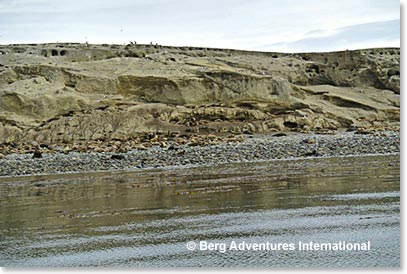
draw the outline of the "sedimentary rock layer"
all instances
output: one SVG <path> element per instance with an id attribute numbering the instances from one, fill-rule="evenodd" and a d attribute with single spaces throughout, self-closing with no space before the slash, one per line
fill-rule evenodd
<path id="1" fill-rule="evenodd" d="M 67 44 L 7 45 L 0 46 L 0 143 L 23 143 L 35 141 L 42 143 L 74 143 L 80 141 L 111 140 L 127 140 L 142 134 L 150 133 L 167 135 L 228 133 L 233 134 L 278 131 L 313 131 L 342 128 L 393 129 L 399 127 L 400 99 L 400 48 L 386 48 L 324 53 L 301 53 L 295 54 L 245 51 L 209 48 L 169 47 L 154 45 L 91 45 Z"/>

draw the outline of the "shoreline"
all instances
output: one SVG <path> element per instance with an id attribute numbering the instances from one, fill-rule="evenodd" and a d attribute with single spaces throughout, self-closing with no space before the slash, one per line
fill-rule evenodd
<path id="1" fill-rule="evenodd" d="M 247 136 L 242 142 L 227 142 L 214 145 L 198 146 L 179 145 L 165 148 L 156 146 L 143 150 L 132 150 L 124 153 L 104 152 L 79 152 L 44 154 L 42 158 L 33 158 L 33 154 L 9 154 L 0 160 L 0 178 L 4 179 L 8 177 L 63 174 L 124 171 L 123 172 L 161 168 L 185 168 L 233 163 L 245 163 L 276 160 L 291 159 L 336 157 L 347 156 L 365 156 L 381 154 L 395 154 L 400 153 L 400 133 L 396 131 L 381 131 L 373 134 L 357 134 L 353 132 L 343 132 L 332 135 L 323 135 L 311 133 L 290 133 L 285 136 L 277 136 L 270 134 L 259 134 Z"/>
<path id="2" fill-rule="evenodd" d="M 190 165 L 167 166 L 146 168 L 142 169 L 136 168 L 125 169 L 107 170 L 76 171 L 65 172 L 61 173 L 35 174 L 29 174 L 10 176 L 0 176 L 0 183 L 12 183 L 35 182 L 39 182 L 48 181 L 53 182 L 68 179 L 76 179 L 84 177 L 108 177 L 116 174 L 121 176 L 137 172 L 141 175 L 152 172 L 156 173 L 177 171 L 181 170 L 198 169 L 206 168 L 210 169 L 218 167 L 222 168 L 229 165 L 250 164 L 258 164 L 282 162 L 311 161 L 315 161 L 335 159 L 358 158 L 365 159 L 377 157 L 396 156 L 400 156 L 400 152 L 396 152 L 392 153 L 380 153 L 362 154 L 358 155 L 354 154 L 344 155 L 322 156 L 316 157 L 298 157 L 275 159 L 257 160 L 242 162 L 233 162 L 212 164 Z"/>

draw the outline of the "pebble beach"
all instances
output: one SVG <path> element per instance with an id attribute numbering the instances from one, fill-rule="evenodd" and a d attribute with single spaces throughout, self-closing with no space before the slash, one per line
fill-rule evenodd
<path id="1" fill-rule="evenodd" d="M 381 154 L 395 154 L 400 152 L 400 135 L 398 131 L 382 131 L 369 134 L 357 134 L 353 132 L 343 132 L 332 135 L 312 134 L 291 133 L 281 136 L 268 134 L 248 135 L 240 142 L 225 142 L 220 144 L 203 146 L 171 145 L 167 147 L 154 146 L 143 150 L 136 149 L 123 153 L 105 152 L 99 153 L 93 152 L 43 153 L 41 158 L 34 158 L 32 154 L 9 154 L 0 160 L 0 176 L 5 177 L 27 175 L 39 175 L 69 173 L 80 173 L 100 171 L 136 170 L 156 168 L 166 168 L 187 167 L 233 163 L 263 161 L 278 159 L 290 159 L 312 157 L 327 157 Z"/>

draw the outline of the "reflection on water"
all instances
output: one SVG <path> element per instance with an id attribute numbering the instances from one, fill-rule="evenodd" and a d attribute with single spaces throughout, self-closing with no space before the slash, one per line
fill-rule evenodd
<path id="1" fill-rule="evenodd" d="M 0 265 L 5 266 L 266 266 L 290 267 L 297 266 L 400 266 L 400 216 L 399 155 L 297 160 L 289 160 L 244 164 L 231 164 L 213 167 L 78 175 L 58 175 L 18 179 L 4 179 L 0 184 Z M 233 241 L 258 242 L 335 242 L 339 241 L 356 242 L 372 242 L 371 251 L 230 251 L 222 253 L 218 251 L 190 251 L 185 247 L 188 241 L 229 242 Z"/>

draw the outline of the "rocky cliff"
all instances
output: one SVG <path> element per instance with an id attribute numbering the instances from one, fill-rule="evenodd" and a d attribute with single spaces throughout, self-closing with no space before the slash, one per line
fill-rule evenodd
<path id="1" fill-rule="evenodd" d="M 210 135 L 223 133 L 232 134 L 280 131 L 323 131 L 343 128 L 356 130 L 398 128 L 400 118 L 400 48 L 384 48 L 324 53 L 308 53 L 294 54 L 244 51 L 211 48 L 171 47 L 156 45 L 134 45 L 35 44 L 29 45 L 0 45 L 0 144 L 23 144 L 35 142 L 46 144 L 72 144 L 90 141 L 126 141 L 146 135 L 155 136 Z"/>

